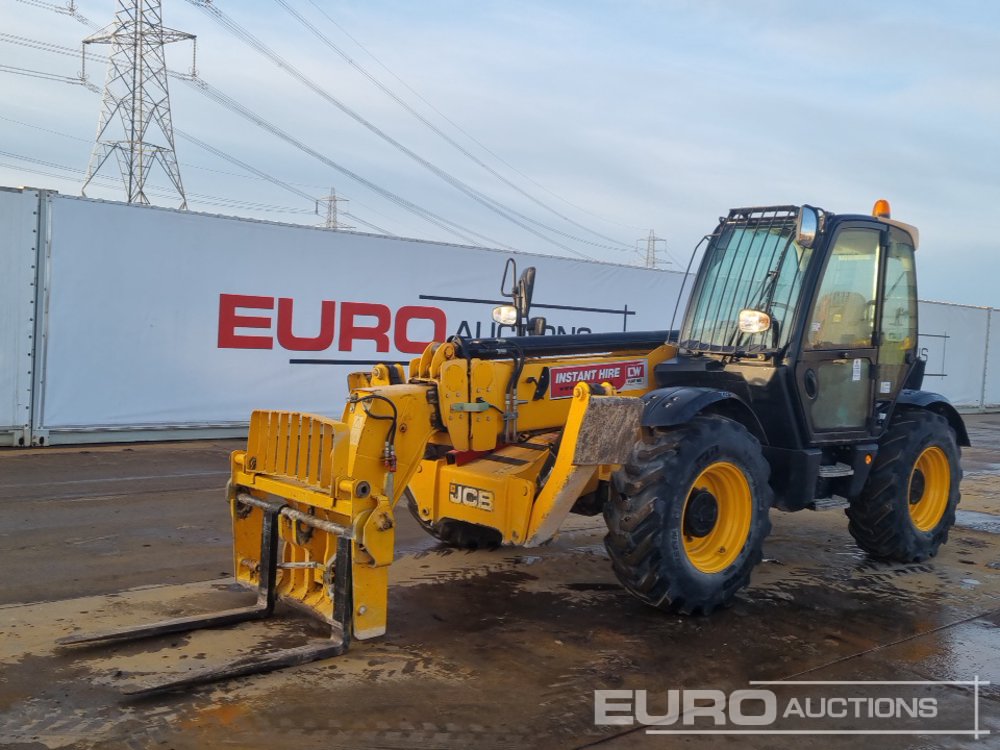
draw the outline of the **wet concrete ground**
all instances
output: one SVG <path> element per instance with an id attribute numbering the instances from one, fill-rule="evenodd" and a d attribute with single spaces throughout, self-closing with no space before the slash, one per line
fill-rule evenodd
<path id="1" fill-rule="evenodd" d="M 398 559 L 391 571 L 389 635 L 382 639 L 355 643 L 344 657 L 184 693 L 137 700 L 122 698 L 117 687 L 151 675 L 208 666 L 242 654 L 301 644 L 320 631 L 287 612 L 280 619 L 114 647 L 58 650 L 53 641 L 77 629 L 93 630 L 245 604 L 254 598 L 230 587 L 228 514 L 222 494 L 231 442 L 1 452 L 0 471 L 0 745 L 30 748 L 415 748 L 850 747 L 907 748 L 1000 747 L 1000 414 L 968 417 L 974 445 L 962 458 L 966 473 L 957 527 L 938 558 L 918 565 L 878 564 L 854 548 L 842 510 L 771 515 L 775 525 L 753 583 L 732 608 L 703 619 L 667 616 L 639 604 L 617 586 L 603 551 L 601 518 L 573 518 L 557 541 L 538 550 L 461 552 L 440 548 L 402 513 Z M 785 718 L 752 734 L 701 735 L 649 734 L 644 726 L 595 726 L 595 689 L 648 690 L 649 713 L 667 713 L 671 690 L 773 690 L 782 711 L 794 704 L 815 711 L 823 699 L 856 699 L 851 707 L 934 705 L 935 717 L 860 720 Z M 993 685 L 814 685 L 800 681 L 969 681 L 979 678 Z M 848 727 L 918 733 L 873 735 L 757 734 L 763 729 L 810 732 Z M 713 730 L 711 719 L 660 726 L 669 731 Z M 799 684 L 748 686 L 761 681 L 794 680 Z M 972 737 L 975 725 L 993 734 Z"/>

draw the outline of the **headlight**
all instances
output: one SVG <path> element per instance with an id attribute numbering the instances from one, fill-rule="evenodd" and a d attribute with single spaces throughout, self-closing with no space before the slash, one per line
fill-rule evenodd
<path id="1" fill-rule="evenodd" d="M 771 326 L 771 318 L 767 313 L 760 311 L 749 309 L 745 309 L 740 311 L 738 320 L 739 330 L 743 333 L 754 334 L 767 331 Z"/>
<path id="2" fill-rule="evenodd" d="M 493 308 L 492 317 L 495 322 L 502 325 L 511 326 L 515 326 L 518 322 L 518 313 L 516 308 L 511 305 L 504 305 Z"/>

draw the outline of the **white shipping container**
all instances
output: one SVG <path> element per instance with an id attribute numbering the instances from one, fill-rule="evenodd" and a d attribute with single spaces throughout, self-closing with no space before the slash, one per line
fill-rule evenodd
<path id="1" fill-rule="evenodd" d="M 498 290 L 507 258 L 515 257 L 520 270 L 532 264 L 539 269 L 532 314 L 546 316 L 550 333 L 663 330 L 670 327 L 683 273 L 273 223 L 63 196 L 45 191 L 0 188 L 0 445 L 64 443 L 242 434 L 253 408 L 291 409 L 339 415 L 347 394 L 346 373 L 370 368 L 374 362 L 406 362 L 418 355 L 427 341 L 457 334 L 465 337 L 496 336 L 491 307 L 506 301 Z M 990 309 L 935 302 L 920 302 L 920 347 L 928 361 L 924 386 L 969 409 L 1000 404 L 1000 329 Z"/>

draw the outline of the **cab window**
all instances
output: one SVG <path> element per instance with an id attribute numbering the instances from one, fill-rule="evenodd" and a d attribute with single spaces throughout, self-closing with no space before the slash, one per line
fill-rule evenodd
<path id="1" fill-rule="evenodd" d="M 907 356 L 915 352 L 917 340 L 917 298 L 914 250 L 909 234 L 893 227 L 886 255 L 885 290 L 881 323 L 881 337 L 878 361 L 878 379 L 877 398 L 884 400 L 892 400 L 901 388 L 912 360 Z"/>
<path id="2" fill-rule="evenodd" d="M 809 320 L 806 338 L 806 349 L 847 349 L 872 347 L 875 304 L 877 295 L 879 244 L 880 234 L 876 230 L 847 228 L 840 232 L 829 257 Z"/>

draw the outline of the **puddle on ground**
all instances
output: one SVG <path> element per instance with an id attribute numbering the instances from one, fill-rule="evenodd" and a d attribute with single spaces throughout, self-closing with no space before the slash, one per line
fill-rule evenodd
<path id="1" fill-rule="evenodd" d="M 956 512 L 956 525 L 973 530 L 996 534 L 1000 534 L 1000 517 L 991 514 L 973 511 L 957 509 Z"/>

